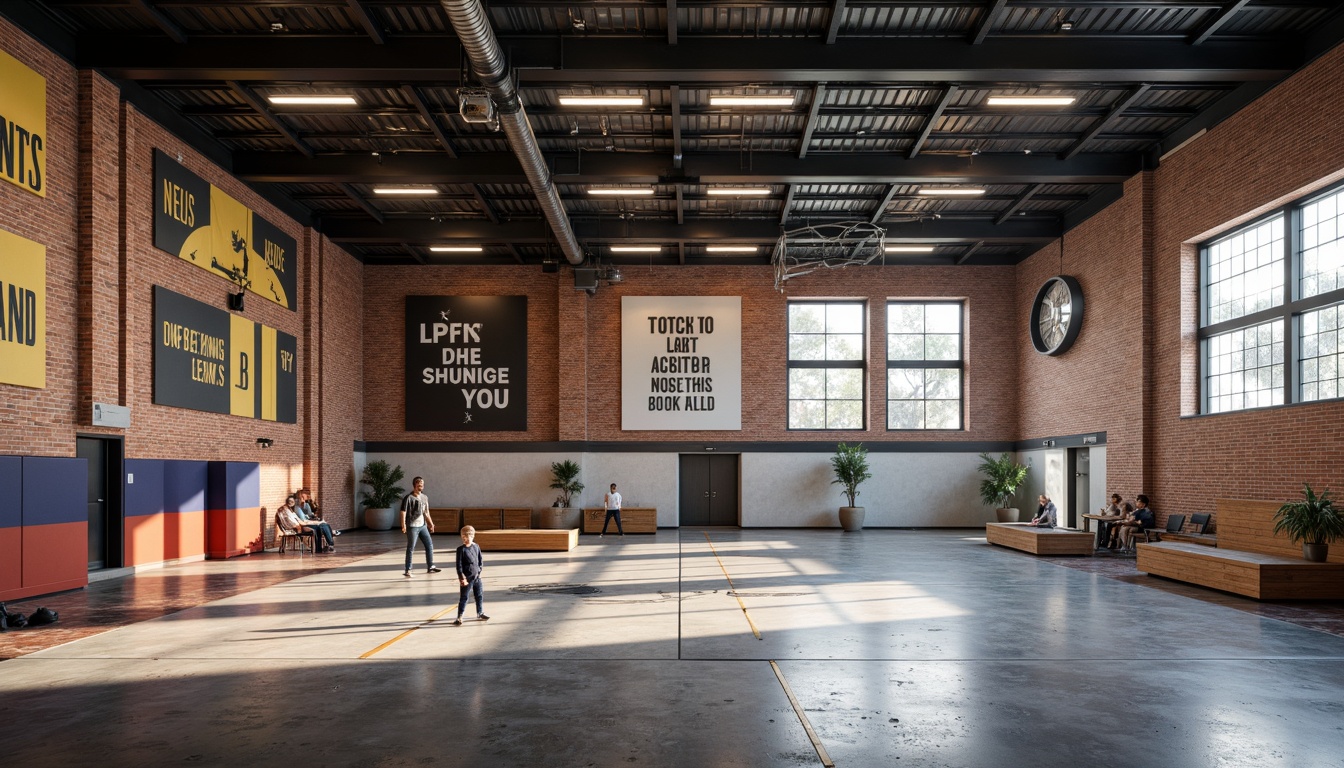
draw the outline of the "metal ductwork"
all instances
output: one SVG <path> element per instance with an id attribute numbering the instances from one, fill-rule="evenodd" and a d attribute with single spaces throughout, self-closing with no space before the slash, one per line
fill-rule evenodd
<path id="1" fill-rule="evenodd" d="M 572 264 L 579 265 L 585 261 L 585 256 L 575 237 L 573 229 L 547 166 L 513 82 L 508 73 L 507 62 L 479 0 L 440 0 L 467 55 L 474 71 L 494 100 L 501 125 L 566 259 Z"/>

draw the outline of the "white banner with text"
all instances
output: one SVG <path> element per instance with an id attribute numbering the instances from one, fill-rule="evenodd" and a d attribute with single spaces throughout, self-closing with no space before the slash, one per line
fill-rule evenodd
<path id="1" fill-rule="evenodd" d="M 622 297 L 622 430 L 741 430 L 742 333 L 741 298 L 737 296 L 713 296 L 705 297 Z"/>

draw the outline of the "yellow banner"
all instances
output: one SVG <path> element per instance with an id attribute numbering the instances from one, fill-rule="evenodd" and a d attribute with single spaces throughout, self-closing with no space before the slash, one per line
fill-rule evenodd
<path id="1" fill-rule="evenodd" d="M 46 79 L 4 52 L 0 50 L 0 178 L 41 197 L 46 197 L 45 177 L 46 107 Z"/>
<path id="2" fill-rule="evenodd" d="M 232 372 L 230 410 L 231 415 L 253 418 L 257 416 L 255 390 L 256 382 L 255 323 L 237 315 L 230 315 L 231 326 L 230 341 L 230 364 Z"/>
<path id="3" fill-rule="evenodd" d="M 0 382 L 35 388 L 45 388 L 46 343 L 45 310 L 46 289 L 45 246 L 0 230 Z"/>

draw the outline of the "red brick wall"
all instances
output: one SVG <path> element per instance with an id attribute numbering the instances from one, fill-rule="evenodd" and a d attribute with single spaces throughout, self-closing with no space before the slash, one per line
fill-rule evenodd
<path id="1" fill-rule="evenodd" d="M 364 433 L 367 440 L 752 440 L 785 441 L 1012 440 L 1016 435 L 1017 354 L 1014 329 L 1002 320 L 1013 313 L 1016 286 L 1013 269 L 1004 267 L 864 267 L 806 276 L 789 282 L 787 297 L 774 290 L 771 267 L 628 267 L 624 284 L 601 287 L 593 298 L 573 289 L 569 270 L 548 276 L 536 267 L 407 267 L 365 267 L 365 327 L 394 343 L 366 345 Z M 529 299 L 528 432 L 524 433 L 405 432 L 404 428 L 404 301 L 404 295 L 527 295 Z M 743 428 L 736 432 L 705 431 L 623 432 L 620 426 L 620 297 L 628 295 L 737 295 L 743 297 Z M 869 429 L 863 432 L 788 432 L 786 426 L 786 300 L 807 297 L 865 298 L 869 303 Z M 966 396 L 969 404 L 966 432 L 888 432 L 885 427 L 885 301 L 889 298 L 950 298 L 967 298 L 969 324 Z"/>

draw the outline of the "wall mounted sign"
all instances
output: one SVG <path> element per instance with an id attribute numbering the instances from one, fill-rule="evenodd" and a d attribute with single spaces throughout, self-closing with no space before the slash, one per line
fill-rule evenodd
<path id="1" fill-rule="evenodd" d="M 46 282 L 44 246 L 0 229 L 0 382 L 35 388 L 45 388 L 46 342 L 45 314 Z"/>
<path id="2" fill-rule="evenodd" d="M 163 405 L 295 424 L 297 411 L 296 337 L 175 293 L 155 285 L 154 322 L 155 345 L 153 403 Z"/>
<path id="3" fill-rule="evenodd" d="M 406 340 L 405 428 L 409 431 L 523 431 L 527 430 L 527 296 L 406 296 Z"/>
<path id="4" fill-rule="evenodd" d="M 622 430 L 741 430 L 741 298 L 736 296 L 708 297 L 622 297 Z"/>
<path id="5" fill-rule="evenodd" d="M 0 51 L 0 178 L 41 197 L 46 197 L 45 177 L 46 121 L 46 79 L 3 51 Z"/>
<path id="6" fill-rule="evenodd" d="M 165 152 L 155 150 L 155 193 L 154 246 L 228 279 L 266 299 L 292 310 L 296 308 L 297 242 L 274 225 L 170 158 Z"/>

